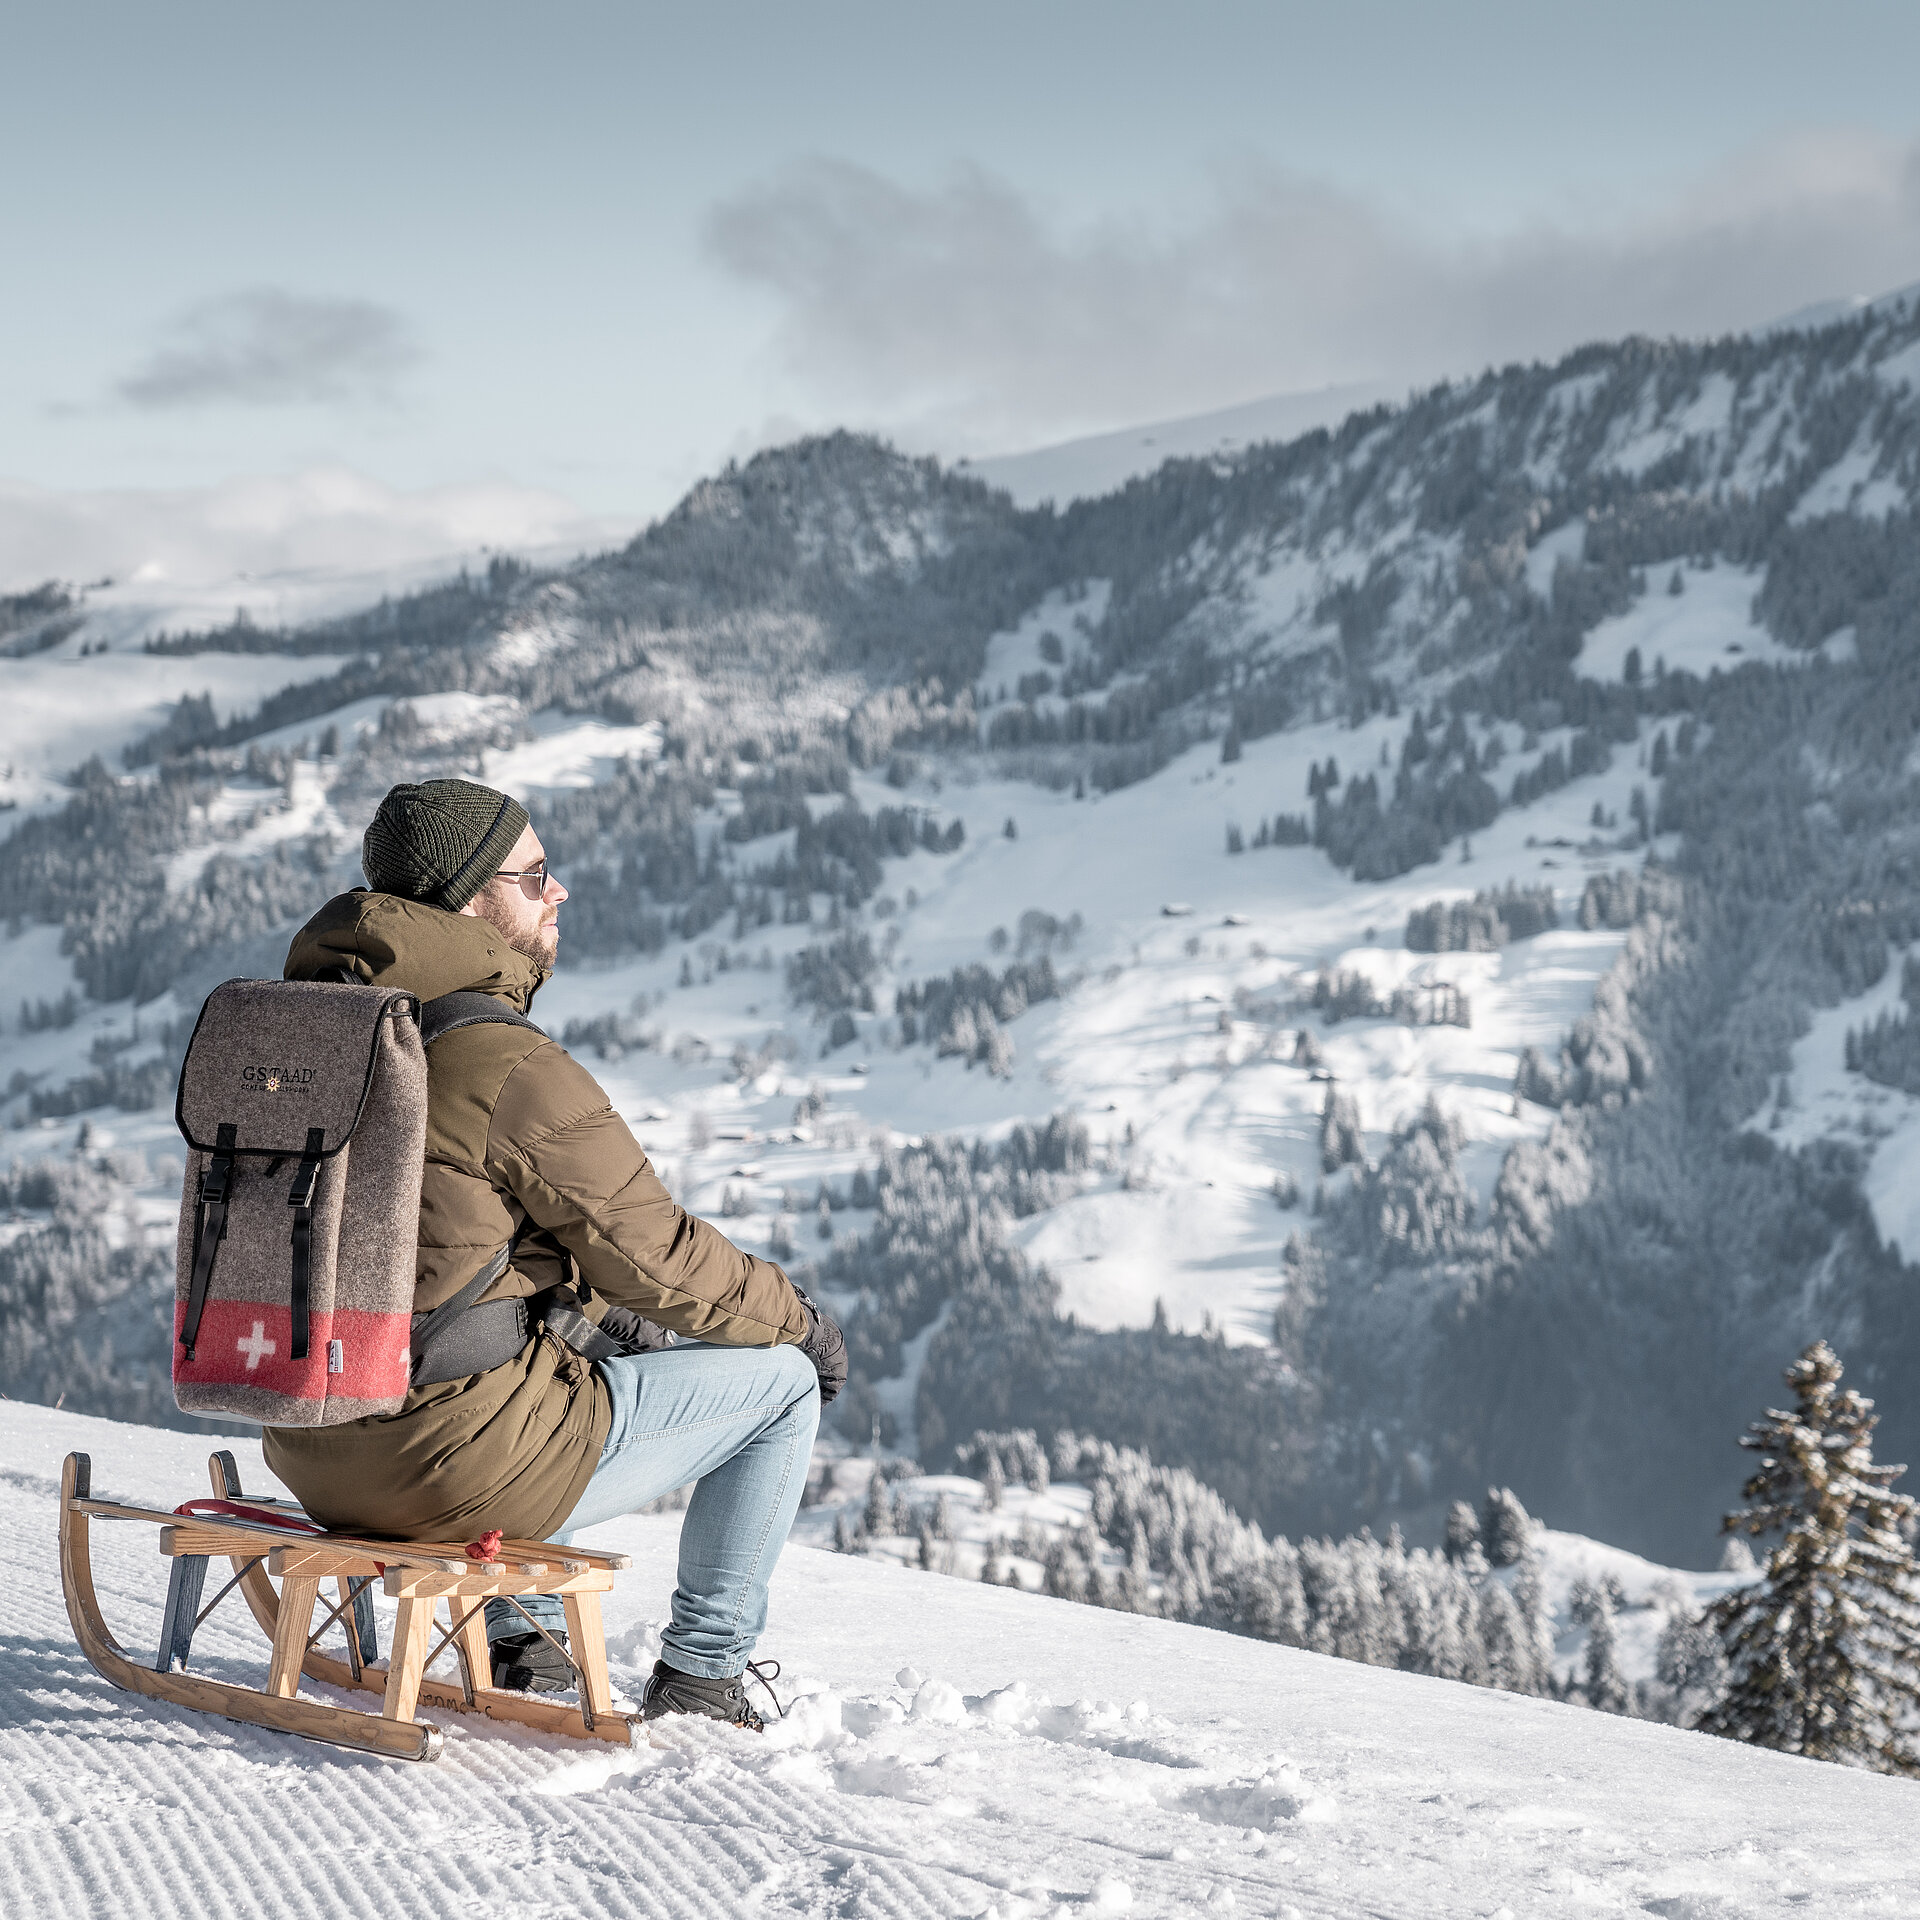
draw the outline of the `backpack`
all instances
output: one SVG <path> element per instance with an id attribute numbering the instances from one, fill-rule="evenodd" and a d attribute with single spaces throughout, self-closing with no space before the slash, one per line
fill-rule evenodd
<path id="1" fill-rule="evenodd" d="M 456 1027 L 483 1022 L 534 1026 L 490 995 L 459 992 L 425 1004 L 408 992 L 347 983 L 234 980 L 215 989 L 202 1008 L 181 1071 L 175 1118 L 188 1148 L 178 1232 L 173 1379 L 176 1403 L 186 1413 L 237 1416 L 277 1427 L 325 1426 L 398 1411 L 406 1397 L 415 1346 L 413 1301 L 427 1111 L 426 1042 Z M 430 1328 L 472 1305 L 505 1265 L 496 1259 L 427 1320 Z"/>

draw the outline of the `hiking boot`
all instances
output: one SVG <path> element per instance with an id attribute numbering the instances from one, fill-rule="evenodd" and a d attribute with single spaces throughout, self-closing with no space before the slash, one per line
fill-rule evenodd
<path id="1" fill-rule="evenodd" d="M 700 1715 L 755 1732 L 764 1732 L 765 1720 L 747 1700 L 744 1683 L 750 1677 L 762 1685 L 778 1712 L 784 1713 L 768 1682 L 780 1674 L 779 1662 L 750 1663 L 742 1674 L 722 1679 L 685 1674 L 658 1659 L 642 1695 L 641 1718 L 648 1721 L 679 1712 Z"/>
<path id="2" fill-rule="evenodd" d="M 489 1649 L 493 1686 L 498 1689 L 539 1693 L 555 1693 L 570 1690 L 575 1684 L 575 1673 L 566 1656 L 566 1635 L 558 1632 L 550 1640 L 538 1632 L 530 1631 L 490 1641 Z"/>

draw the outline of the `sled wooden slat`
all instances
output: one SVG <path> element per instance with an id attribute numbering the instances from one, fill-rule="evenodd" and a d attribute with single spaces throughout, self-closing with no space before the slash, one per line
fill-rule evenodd
<path id="1" fill-rule="evenodd" d="M 574 1545 L 558 1548 L 552 1542 L 503 1537 L 498 1558 L 510 1561 L 523 1561 L 529 1557 L 551 1559 L 565 1565 L 594 1566 L 618 1571 L 631 1569 L 631 1556 L 624 1553 L 596 1550 Z M 248 1504 L 262 1509 L 282 1511 L 291 1519 L 308 1520 L 305 1510 L 296 1502 L 271 1496 L 249 1494 L 244 1497 Z M 213 1480 L 216 1497 L 231 1497 L 216 1463 Z M 419 1543 L 409 1543 L 418 1553 Z"/>
<path id="2" fill-rule="evenodd" d="M 321 1577 L 379 1575 L 387 1571 L 424 1572 L 455 1578 L 478 1574 L 508 1581 L 522 1577 L 536 1579 L 570 1577 L 567 1567 L 546 1560 L 494 1559 L 486 1561 L 423 1561 L 417 1557 L 397 1566 L 383 1553 L 377 1557 L 363 1547 L 340 1548 L 329 1542 L 275 1544 L 269 1555 L 269 1570 L 273 1575 L 313 1574 Z M 577 1566 L 572 1573 L 583 1575 L 591 1570 Z M 186 1550 L 206 1552 L 206 1546 L 195 1546 Z"/>
<path id="3" fill-rule="evenodd" d="M 310 1554 L 327 1563 L 303 1571 L 373 1573 L 377 1564 L 400 1565 L 443 1573 L 456 1573 L 478 1565 L 499 1566 L 497 1562 L 475 1563 L 440 1545 L 423 1552 L 418 1547 L 297 1534 L 277 1529 L 249 1528 L 243 1522 L 215 1529 L 208 1518 L 177 1520 L 168 1515 L 169 1524 L 162 1527 L 159 1552 L 170 1557 L 188 1554 L 252 1557 L 256 1555 Z M 283 1570 L 277 1565 L 270 1569 L 277 1575 Z M 312 1549 L 305 1545 L 309 1539 L 317 1543 Z M 339 1570 L 331 1562 L 340 1561 Z"/>
<path id="4" fill-rule="evenodd" d="M 479 1566 L 462 1573 L 390 1567 L 384 1576 L 383 1589 L 388 1597 L 453 1597 L 480 1598 L 532 1594 L 560 1594 L 610 1591 L 614 1583 L 612 1573 L 599 1569 L 588 1569 L 571 1575 L 560 1570 L 538 1575 L 491 1571 Z"/>
<path id="5" fill-rule="evenodd" d="M 223 1515 L 180 1516 L 164 1510 L 93 1498 L 88 1456 L 71 1454 L 63 1470 L 60 1524 L 62 1578 L 70 1618 L 84 1654 L 113 1685 L 182 1706 L 391 1758 L 430 1760 L 443 1749 L 442 1730 L 413 1716 L 422 1708 L 470 1713 L 556 1735 L 628 1745 L 637 1734 L 639 1719 L 613 1708 L 599 1601 L 629 1557 L 518 1540 L 503 1542 L 495 1559 L 478 1563 L 448 1543 L 387 1542 L 336 1534 L 307 1534 Z M 169 1669 L 170 1654 L 156 1670 L 130 1661 L 102 1620 L 91 1575 L 89 1525 L 96 1517 L 158 1526 L 162 1554 L 228 1559 L 245 1603 L 271 1643 L 265 1686 L 255 1689 Z M 579 1679 L 578 1704 L 493 1688 L 481 1609 L 486 1598 L 557 1593 L 563 1600 Z M 388 1662 L 363 1657 L 354 1624 L 354 1585 L 382 1577 L 383 1588 L 400 1602 Z M 311 1625 L 329 1582 L 339 1591 L 338 1630 L 349 1640 L 347 1660 L 323 1651 Z M 301 1679 L 382 1697 L 379 1710 L 366 1711 L 298 1697 Z M 243 1500 L 231 1454 L 215 1453 L 208 1466 L 215 1496 Z M 449 1655 L 459 1663 L 459 1679 L 436 1678 L 426 1665 Z M 258 1499 L 248 1503 L 301 1519 L 300 1510 L 286 1501 Z M 323 1633 L 334 1631 L 330 1603 L 319 1612 Z M 363 1599 L 360 1603 L 370 1651 L 374 1629 Z M 185 1664 L 190 1631 L 176 1649 Z M 448 1610 L 446 1631 L 437 1619 L 443 1601 Z"/>

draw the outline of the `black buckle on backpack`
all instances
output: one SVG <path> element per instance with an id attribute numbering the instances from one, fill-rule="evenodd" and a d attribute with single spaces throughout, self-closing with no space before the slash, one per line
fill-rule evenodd
<path id="1" fill-rule="evenodd" d="M 188 1363 L 195 1358 L 195 1345 L 218 1248 L 225 1237 L 237 1138 L 237 1123 L 221 1123 L 217 1126 L 215 1150 L 200 1181 L 187 1309 L 180 1338 Z"/>
<path id="2" fill-rule="evenodd" d="M 591 1363 L 618 1357 L 631 1350 L 624 1343 L 608 1334 L 579 1311 L 580 1295 L 572 1287 L 553 1289 L 543 1316 L 543 1325 L 575 1354 Z"/>
<path id="3" fill-rule="evenodd" d="M 313 1200 L 324 1146 L 324 1129 L 311 1127 L 307 1134 L 304 1151 L 287 1198 L 295 1213 L 292 1231 L 291 1322 L 290 1359 L 299 1360 L 308 1357 L 309 1337 Z"/>

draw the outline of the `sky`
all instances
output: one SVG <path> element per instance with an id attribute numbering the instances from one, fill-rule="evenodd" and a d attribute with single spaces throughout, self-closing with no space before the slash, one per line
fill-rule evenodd
<path id="1" fill-rule="evenodd" d="M 1711 332 L 1920 278 L 1920 8 L 1871 0 L 1527 4 L 1495 0 L 1136 4 L 643 4 L 228 4 L 19 4 L 3 28 L 9 111 L 0 120 L 0 497 L 241 488 L 255 477 L 341 472 L 397 494 L 484 488 L 555 513 L 638 523 L 721 462 L 805 431 L 847 423 L 947 457 L 1003 451 L 1343 381 L 1422 382 L 1629 331 Z"/>

